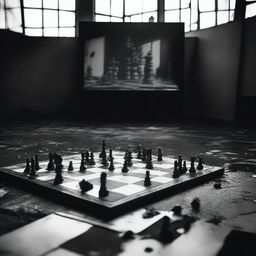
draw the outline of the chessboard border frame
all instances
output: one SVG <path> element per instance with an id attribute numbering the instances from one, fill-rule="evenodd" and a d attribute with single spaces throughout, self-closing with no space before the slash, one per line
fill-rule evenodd
<path id="1" fill-rule="evenodd" d="M 107 217 L 121 213 L 125 209 L 133 208 L 144 205 L 155 201 L 159 198 L 160 200 L 166 197 L 199 185 L 218 177 L 222 176 L 224 173 L 224 168 L 212 166 L 209 166 L 209 169 L 213 168 L 217 169 L 199 176 L 194 175 L 194 178 L 183 181 L 179 179 L 184 175 L 177 178 L 176 182 L 170 186 L 170 182 L 136 193 L 130 196 L 127 196 L 114 202 L 105 201 L 102 198 L 100 202 L 92 197 L 88 197 L 84 198 L 82 192 L 81 192 L 80 196 L 74 193 L 72 189 L 65 188 L 58 186 L 54 186 L 37 179 L 32 179 L 26 176 L 22 173 L 18 173 L 6 167 L 0 167 L 0 177 L 2 177 L 8 181 L 13 182 L 17 185 L 24 187 L 27 190 L 38 193 L 56 202 L 57 201 L 64 203 L 64 204 L 73 206 L 82 210 L 103 210 L 103 214 Z M 194 174 L 188 174 L 192 176 Z M 99 211 L 99 215 L 101 215 Z"/>

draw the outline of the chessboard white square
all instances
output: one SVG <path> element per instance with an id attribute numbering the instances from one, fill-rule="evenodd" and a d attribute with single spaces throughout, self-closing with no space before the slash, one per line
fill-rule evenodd
<path id="1" fill-rule="evenodd" d="M 99 168 L 95 167 L 91 168 L 86 169 L 90 171 L 90 172 L 97 173 L 108 172 L 108 169 Z"/>
<path id="2" fill-rule="evenodd" d="M 110 191 L 121 194 L 128 196 L 135 194 L 142 191 L 146 189 L 144 186 L 137 185 L 133 184 L 129 184 L 121 187 L 116 188 Z"/>
<path id="3" fill-rule="evenodd" d="M 120 182 L 126 183 L 130 184 L 138 182 L 144 179 L 138 177 L 126 175 L 117 175 L 115 176 L 109 177 L 108 180 L 110 180 Z"/>
<path id="4" fill-rule="evenodd" d="M 161 171 L 155 170 L 149 170 L 150 172 L 150 174 L 157 176 L 163 176 L 168 174 L 168 172 Z M 134 169 L 136 170 L 132 170 L 132 172 L 137 173 L 147 174 L 146 173 L 147 169 Z"/>
<path id="5" fill-rule="evenodd" d="M 135 163 L 134 162 L 133 167 L 139 168 L 142 168 L 146 166 L 146 164 L 144 163 L 138 162 L 140 163 Z"/>
<path id="6" fill-rule="evenodd" d="M 100 186 L 98 185 L 93 185 L 93 189 L 86 192 L 86 194 L 91 195 L 89 196 L 99 197 L 99 192 Z"/>
<path id="7" fill-rule="evenodd" d="M 79 182 L 77 181 L 70 181 L 72 182 L 68 182 L 61 184 L 60 185 L 69 189 L 78 190 L 80 190 Z"/>
<path id="8" fill-rule="evenodd" d="M 81 181 L 81 180 L 85 179 L 86 181 L 89 180 L 97 178 L 100 178 L 100 173 L 95 173 L 91 174 L 87 174 L 79 176 L 75 176 L 67 175 L 65 177 L 74 179 L 75 180 Z"/>
<path id="9" fill-rule="evenodd" d="M 162 163 L 164 164 L 154 164 L 154 167 L 157 168 L 169 169 L 174 165 L 169 164 L 171 163 L 166 164 Z"/>
<path id="10" fill-rule="evenodd" d="M 175 179 L 172 178 L 160 176 L 156 177 L 155 177 L 150 180 L 153 181 L 161 183 L 167 183 L 172 181 Z"/>
<path id="11" fill-rule="evenodd" d="M 39 176 L 37 179 L 37 180 L 46 181 L 54 179 L 54 176 L 52 175 L 48 175 L 44 176 Z"/>

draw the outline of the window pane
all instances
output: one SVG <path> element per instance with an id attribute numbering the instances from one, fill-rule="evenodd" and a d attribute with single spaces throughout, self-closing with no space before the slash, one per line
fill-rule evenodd
<path id="1" fill-rule="evenodd" d="M 157 0 L 143 0 L 143 12 L 153 11 L 157 10 Z"/>
<path id="2" fill-rule="evenodd" d="M 218 25 L 221 24 L 227 23 L 229 20 L 229 11 L 219 11 L 217 14 L 217 23 Z"/>
<path id="3" fill-rule="evenodd" d="M 43 7 L 46 8 L 58 9 L 58 0 L 44 0 L 43 3 Z"/>
<path id="4" fill-rule="evenodd" d="M 140 13 L 139 15 L 135 15 L 131 16 L 131 22 L 142 22 L 142 16 Z"/>
<path id="5" fill-rule="evenodd" d="M 215 23 L 216 19 L 215 21 L 215 12 L 210 12 L 206 13 L 201 13 L 200 16 L 200 28 L 206 28 L 210 27 L 215 26 L 216 22 Z"/>
<path id="6" fill-rule="evenodd" d="M 95 17 L 95 21 L 98 22 L 110 22 L 110 16 L 96 15 Z"/>
<path id="7" fill-rule="evenodd" d="M 157 22 L 157 12 L 152 12 L 148 13 L 145 13 L 142 15 L 143 17 L 142 16 L 143 22 L 149 22 L 149 18 L 153 17 L 154 18 L 154 22 Z"/>
<path id="8" fill-rule="evenodd" d="M 8 8 L 18 8 L 16 7 L 20 8 L 20 0 L 8 0 L 6 1 L 5 1 L 7 9 Z"/>
<path id="9" fill-rule="evenodd" d="M 26 28 L 25 30 L 25 34 L 29 36 L 42 36 L 42 29 L 34 29 Z"/>
<path id="10" fill-rule="evenodd" d="M 62 37 L 75 37 L 75 28 L 60 28 L 59 31 L 59 35 Z"/>
<path id="11" fill-rule="evenodd" d="M 230 15 L 229 13 L 230 17 L 230 21 L 233 21 L 234 19 L 234 11 L 230 11 Z"/>
<path id="12" fill-rule="evenodd" d="M 196 23 L 198 20 L 198 12 L 196 10 L 192 10 L 191 13 L 191 23 Z"/>
<path id="13" fill-rule="evenodd" d="M 127 22 L 131 22 L 131 18 L 129 17 L 125 17 L 125 20 L 123 21 Z"/>
<path id="14" fill-rule="evenodd" d="M 218 0 L 218 10 L 228 10 L 229 8 L 229 0 Z"/>
<path id="15" fill-rule="evenodd" d="M 24 2 L 24 7 L 34 7 L 41 8 L 42 6 L 42 1 L 40 0 L 23 0 Z"/>
<path id="16" fill-rule="evenodd" d="M 111 15 L 116 16 L 122 17 L 123 15 L 123 1 L 117 0 L 112 0 L 111 3 Z"/>
<path id="17" fill-rule="evenodd" d="M 75 0 L 59 0 L 59 9 L 70 10 L 75 10 Z"/>
<path id="18" fill-rule="evenodd" d="M 199 0 L 199 10 L 202 11 L 211 11 L 215 10 L 215 0 Z"/>
<path id="19" fill-rule="evenodd" d="M 256 15 L 256 3 L 252 3 L 254 4 L 250 4 L 246 6 L 246 12 L 245 17 L 248 18 Z"/>
<path id="20" fill-rule="evenodd" d="M 185 24 L 185 32 L 188 32 L 190 29 L 190 9 L 188 8 L 184 9 L 182 9 L 181 12 L 181 22 L 184 22 Z"/>
<path id="21" fill-rule="evenodd" d="M 95 0 L 95 11 L 96 13 L 105 14 L 109 15 L 110 13 L 110 0 Z"/>
<path id="22" fill-rule="evenodd" d="M 41 10 L 33 9 L 24 9 L 25 22 L 25 26 L 28 27 L 42 27 L 42 12 Z"/>
<path id="23" fill-rule="evenodd" d="M 125 0 L 125 14 L 127 15 L 134 14 L 142 12 L 142 0 Z"/>
<path id="24" fill-rule="evenodd" d="M 58 11 L 50 10 L 45 10 L 43 11 L 44 15 L 44 26 L 47 27 L 58 27 Z"/>
<path id="25" fill-rule="evenodd" d="M 191 25 L 191 30 L 197 30 L 198 28 L 198 24 L 196 23 Z"/>
<path id="26" fill-rule="evenodd" d="M 44 31 L 44 36 L 51 37 L 57 37 L 59 32 L 58 33 L 58 28 L 45 28 Z"/>
<path id="27" fill-rule="evenodd" d="M 181 0 L 181 8 L 189 8 L 190 2 L 192 1 L 188 0 Z"/>
<path id="28" fill-rule="evenodd" d="M 13 8 L 15 9 L 10 9 L 6 11 L 7 19 L 7 24 L 8 28 L 15 27 L 16 27 L 20 26 L 22 22 L 21 21 L 21 9 L 19 8 Z"/>
<path id="29" fill-rule="evenodd" d="M 230 0 L 230 9 L 235 9 L 236 0 Z"/>
<path id="30" fill-rule="evenodd" d="M 75 13 L 73 12 L 59 11 L 59 26 L 75 26 Z"/>
<path id="31" fill-rule="evenodd" d="M 22 32 L 22 27 L 21 26 L 17 27 L 13 27 L 9 29 L 15 32 L 22 33 L 23 31 Z"/>
<path id="32" fill-rule="evenodd" d="M 112 17 L 111 18 L 111 22 L 123 22 L 123 19 L 122 18 Z"/>
<path id="33" fill-rule="evenodd" d="M 0 9 L 0 28 L 4 29 L 5 27 L 5 13 L 3 9 Z"/>
<path id="34" fill-rule="evenodd" d="M 165 14 L 165 22 L 179 22 L 180 20 L 179 10 L 174 10 L 172 11 L 166 11 Z"/>
<path id="35" fill-rule="evenodd" d="M 165 10 L 172 9 L 178 9 L 179 7 L 180 0 L 165 0 Z"/>

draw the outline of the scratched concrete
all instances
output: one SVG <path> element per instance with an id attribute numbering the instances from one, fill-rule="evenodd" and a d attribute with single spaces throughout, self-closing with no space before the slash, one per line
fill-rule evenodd
<path id="1" fill-rule="evenodd" d="M 237 125 L 224 123 L 199 123 L 193 122 L 187 123 L 157 124 L 89 124 L 78 122 L 61 120 L 63 121 L 44 121 L 2 122 L 0 129 L 0 166 L 23 162 L 28 157 L 38 153 L 41 159 L 47 159 L 48 152 L 58 152 L 62 154 L 71 154 L 83 151 L 85 149 L 100 150 L 102 139 L 107 139 L 113 149 L 119 149 L 123 150 L 136 147 L 139 143 L 147 147 L 156 148 L 160 146 L 164 149 L 164 154 L 176 157 L 181 154 L 185 159 L 191 156 L 201 156 L 206 164 L 225 166 L 226 170 L 221 180 L 223 188 L 217 189 L 213 188 L 214 181 L 186 191 L 153 204 L 157 209 L 168 210 L 177 205 L 182 205 L 184 213 L 196 215 L 200 218 L 208 220 L 212 219 L 219 220 L 221 224 L 237 229 L 256 232 L 256 128 L 252 125 L 241 124 Z M 0 217 L 2 221 L 0 225 L 0 234 L 4 233 L 55 211 L 67 211 L 73 213 L 84 214 L 61 205 L 46 200 L 15 187 L 2 180 L 0 195 Z M 201 210 L 198 214 L 191 211 L 190 203 L 195 196 L 201 199 Z"/>

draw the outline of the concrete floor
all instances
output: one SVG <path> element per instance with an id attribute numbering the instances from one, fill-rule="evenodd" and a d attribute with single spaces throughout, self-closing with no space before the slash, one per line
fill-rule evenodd
<path id="1" fill-rule="evenodd" d="M 134 148 L 139 144 L 153 148 L 162 147 L 165 155 L 176 156 L 181 155 L 185 158 L 192 156 L 201 156 L 206 164 L 225 166 L 225 175 L 221 178 L 222 184 L 222 189 L 215 189 L 212 181 L 200 186 L 186 191 L 153 204 L 155 208 L 162 210 L 172 209 L 176 205 L 182 205 L 184 213 L 195 215 L 201 219 L 214 221 L 232 228 L 256 233 L 256 127 L 252 125 L 241 124 L 237 125 L 222 123 L 176 123 L 165 125 L 157 124 L 88 124 L 79 122 L 62 120 L 63 121 L 22 121 L 2 122 L 0 129 L 0 166 L 4 166 L 22 162 L 28 157 L 38 154 L 41 159 L 47 159 L 49 152 L 57 152 L 63 155 L 77 153 L 87 148 L 95 150 L 100 150 L 102 139 L 110 140 L 113 149 L 125 150 L 129 147 Z M 0 235 L 56 211 L 64 211 L 85 216 L 86 214 L 45 199 L 16 187 L 1 180 L 0 185 Z M 190 204 L 195 196 L 201 199 L 201 211 L 197 213 L 192 212 Z"/>

